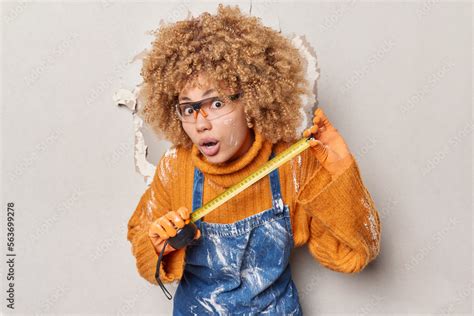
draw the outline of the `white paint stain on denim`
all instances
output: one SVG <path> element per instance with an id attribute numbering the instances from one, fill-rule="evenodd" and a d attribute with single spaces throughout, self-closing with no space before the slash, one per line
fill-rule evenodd
<path id="1" fill-rule="evenodd" d="M 198 316 L 200 315 L 193 310 L 195 309 L 198 307 L 195 305 L 191 305 L 190 308 L 190 313 L 194 316 Z"/>
<path id="2" fill-rule="evenodd" d="M 209 235 L 209 238 L 214 241 L 213 242 L 216 246 L 215 248 L 217 259 L 219 259 L 221 265 L 227 265 L 227 262 L 226 257 L 224 253 L 224 249 L 222 249 L 222 247 L 217 246 L 219 245 L 218 236 L 214 235 Z"/>
<path id="3" fill-rule="evenodd" d="M 259 267 L 251 267 L 253 266 L 246 268 L 241 271 L 241 275 L 244 280 L 246 280 L 247 285 L 248 284 L 252 287 L 257 291 L 263 289 L 265 284 L 267 283 L 265 279 L 263 278 L 263 274 L 264 270 Z"/>
<path id="4" fill-rule="evenodd" d="M 210 297 L 197 297 L 197 300 L 201 306 L 203 306 L 208 312 L 212 313 L 216 313 L 216 312 L 220 315 L 229 315 L 229 311 L 222 305 L 217 302 L 216 298 L 218 294 L 224 291 L 225 287 L 221 285 L 217 288 L 211 293 Z"/>
<path id="5" fill-rule="evenodd" d="M 284 204 L 281 196 L 279 194 L 276 199 L 273 202 L 273 207 L 275 208 L 282 209 L 284 208 Z"/>
<path id="6" fill-rule="evenodd" d="M 265 232 L 266 237 L 271 239 L 274 240 L 277 245 L 280 249 L 285 249 L 283 248 L 287 246 L 288 238 L 288 232 L 285 226 L 284 226 L 279 222 L 281 221 L 274 221 L 267 223 L 264 225 L 268 228 Z"/>
<path id="7" fill-rule="evenodd" d="M 272 296 L 273 297 L 272 302 L 265 310 L 260 312 L 260 315 L 273 315 L 276 313 L 275 308 L 275 302 L 277 302 L 277 298 L 273 290 L 272 288 L 270 292 Z"/>
<path id="8" fill-rule="evenodd" d="M 239 271 L 238 267 L 236 263 L 235 253 L 230 249 L 225 249 L 219 246 L 221 244 L 219 240 L 219 236 L 210 234 L 208 235 L 209 239 L 213 242 L 216 255 L 213 257 L 207 248 L 207 254 L 206 258 L 208 267 L 215 267 L 222 273 L 229 275 L 233 277 L 239 277 Z"/>

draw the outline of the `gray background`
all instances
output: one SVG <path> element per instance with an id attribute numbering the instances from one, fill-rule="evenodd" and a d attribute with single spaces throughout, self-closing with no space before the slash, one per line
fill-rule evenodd
<path id="1" fill-rule="evenodd" d="M 378 258 L 358 275 L 340 274 L 324 268 L 311 257 L 306 247 L 293 251 L 291 265 L 305 315 L 354 314 L 470 313 L 472 289 L 472 168 L 472 5 L 468 2 L 419 1 L 415 2 L 370 2 L 280 3 L 268 1 L 253 5 L 253 15 L 261 16 L 267 25 L 281 27 L 283 33 L 305 34 L 317 51 L 321 73 L 318 90 L 320 105 L 344 137 L 358 160 L 364 181 L 374 199 L 382 220 L 382 249 Z M 130 112 L 113 104 L 112 95 L 119 88 L 132 89 L 139 81 L 140 62 L 129 63 L 131 59 L 149 45 L 153 38 L 145 33 L 158 27 L 160 18 L 170 22 L 187 17 L 188 7 L 194 16 L 204 11 L 215 12 L 216 2 L 131 3 L 98 2 L 3 3 L 1 16 L 2 108 L 2 261 L 2 308 L 5 312 L 5 219 L 7 202 L 15 202 L 16 248 L 16 313 L 143 314 L 169 315 L 172 305 L 163 295 L 159 287 L 150 285 L 138 275 L 126 233 L 126 224 L 146 186 L 143 178 L 135 170 L 133 159 L 133 126 Z M 241 9 L 248 13 L 249 1 L 241 1 Z"/>

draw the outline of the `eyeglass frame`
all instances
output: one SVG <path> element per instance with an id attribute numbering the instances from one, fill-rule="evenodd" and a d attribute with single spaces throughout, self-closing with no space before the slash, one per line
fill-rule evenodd
<path id="1" fill-rule="evenodd" d="M 194 118 L 195 118 L 194 122 L 188 122 L 191 123 L 195 123 L 197 118 L 198 113 L 200 113 L 205 117 L 208 115 L 204 112 L 201 112 L 201 108 L 202 104 L 208 101 L 213 99 L 218 100 L 225 103 L 226 102 L 222 100 L 221 101 L 220 96 L 215 96 L 207 98 L 198 101 L 192 102 L 175 103 L 175 110 L 177 114 L 179 119 L 183 122 L 184 122 L 178 108 L 181 105 L 191 105 L 196 114 L 195 114 Z M 239 92 L 237 93 L 232 95 L 228 95 L 227 98 L 228 98 L 232 101 L 234 101 L 240 98 L 243 94 L 243 92 Z M 231 113 L 230 111 L 229 113 L 225 113 L 227 114 Z M 219 116 L 220 117 L 215 117 L 217 118 L 221 117 Z"/>

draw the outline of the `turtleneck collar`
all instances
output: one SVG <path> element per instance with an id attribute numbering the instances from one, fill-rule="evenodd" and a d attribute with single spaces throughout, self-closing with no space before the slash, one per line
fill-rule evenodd
<path id="1" fill-rule="evenodd" d="M 260 133 L 254 130 L 255 138 L 253 144 L 245 154 L 238 158 L 230 162 L 226 162 L 219 164 L 214 164 L 207 161 L 196 145 L 193 144 L 191 151 L 192 163 L 203 173 L 205 178 L 223 187 L 229 187 L 237 183 L 255 171 L 270 159 L 272 147 L 272 143 L 264 138 Z"/>

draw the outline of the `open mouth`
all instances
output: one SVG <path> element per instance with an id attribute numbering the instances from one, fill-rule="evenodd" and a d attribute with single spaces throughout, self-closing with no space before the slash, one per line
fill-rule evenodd
<path id="1" fill-rule="evenodd" d="M 211 147 L 217 144 L 217 141 L 213 142 L 209 142 L 202 144 L 207 147 Z"/>
<path id="2" fill-rule="evenodd" d="M 217 154 L 220 148 L 220 143 L 217 141 L 208 141 L 210 142 L 205 142 L 201 145 L 200 146 L 201 152 L 207 156 L 213 156 Z"/>

